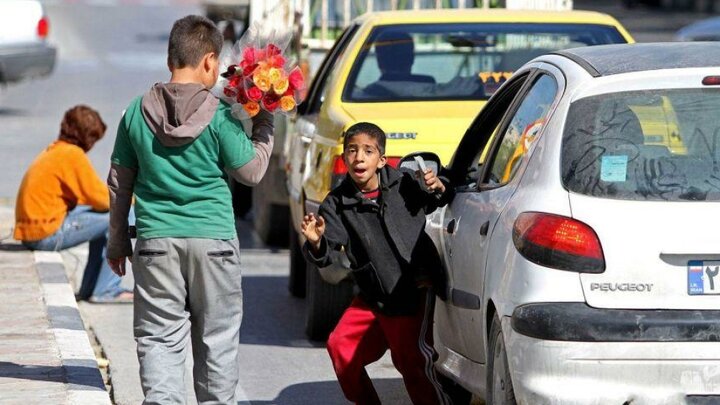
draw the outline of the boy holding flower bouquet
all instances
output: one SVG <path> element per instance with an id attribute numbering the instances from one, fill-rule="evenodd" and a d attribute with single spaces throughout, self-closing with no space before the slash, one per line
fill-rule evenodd
<path id="1" fill-rule="evenodd" d="M 119 124 L 108 182 L 110 189 L 110 237 L 107 254 L 112 270 L 119 275 L 125 275 L 125 259 L 131 257 L 135 279 L 134 328 L 145 404 L 185 404 L 184 368 L 188 336 L 193 343 L 195 393 L 199 404 L 236 404 L 235 392 L 239 377 L 238 345 L 242 313 L 242 299 L 239 249 L 227 180 L 228 173 L 244 185 L 256 185 L 266 171 L 273 143 L 272 113 L 256 111 L 253 115 L 252 137 L 248 139 L 239 122 L 231 116 L 231 106 L 210 93 L 218 77 L 222 35 L 211 21 L 202 16 L 187 16 L 175 22 L 169 36 L 168 65 L 172 75 L 169 83 L 157 83 L 143 96 L 132 101 Z M 133 194 L 136 202 L 137 240 L 134 256 L 129 238 L 127 218 Z"/>

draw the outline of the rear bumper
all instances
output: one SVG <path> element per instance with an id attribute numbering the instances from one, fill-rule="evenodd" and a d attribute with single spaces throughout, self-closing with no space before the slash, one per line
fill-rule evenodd
<path id="1" fill-rule="evenodd" d="M 527 325 L 516 328 L 517 321 L 506 316 L 502 321 L 513 385 L 519 404 L 608 404 L 612 403 L 653 404 L 691 404 L 720 403 L 720 345 L 714 341 L 687 340 L 688 336 L 698 337 L 699 333 L 686 335 L 689 325 L 647 324 L 642 317 L 636 318 L 636 328 L 632 328 L 621 318 L 607 329 L 599 329 L 597 323 L 582 319 L 575 325 L 571 322 L 541 322 L 533 327 L 550 336 L 563 339 L 551 340 L 528 336 L 518 331 L 528 332 Z M 635 337 L 648 338 L 652 336 L 674 336 L 681 339 L 673 341 L 629 340 Z M 604 339 L 615 337 L 625 339 L 602 341 L 587 339 L 589 333 L 601 333 Z M 581 331 L 584 324 L 588 332 L 580 339 L 568 339 Z M 568 327 L 570 332 L 561 337 L 560 328 Z M 608 310 L 608 316 L 622 311 Z M 622 325 L 622 329 L 611 326 Z"/>
<path id="2" fill-rule="evenodd" d="M 584 303 L 538 303 L 524 305 L 515 309 L 512 318 L 512 327 L 514 331 L 529 337 L 546 340 L 592 342 L 720 342 L 720 310 L 629 310 L 593 308 Z"/>
<path id="3" fill-rule="evenodd" d="M 31 78 L 48 76 L 51 73 L 54 67 L 56 59 L 56 49 L 43 43 L 35 45 L 28 45 L 16 47 L 4 47 L 0 48 L 0 83 L 9 83 L 16 82 Z"/>

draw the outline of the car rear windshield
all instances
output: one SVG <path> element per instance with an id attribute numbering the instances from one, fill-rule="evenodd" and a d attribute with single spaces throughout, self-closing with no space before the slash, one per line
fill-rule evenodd
<path id="1" fill-rule="evenodd" d="M 570 107 L 563 136 L 562 157 L 562 176 L 565 187 L 572 192 L 598 197 L 627 200 L 676 201 L 720 201 L 720 107 L 720 89 L 680 89 L 622 92 L 590 97 L 576 101 Z"/>
<path id="2" fill-rule="evenodd" d="M 343 93 L 343 100 L 351 102 L 372 102 L 438 100 L 487 100 L 514 71 L 533 58 L 552 51 L 574 47 L 627 42 L 613 26 L 578 24 L 523 24 L 517 23 L 489 24 L 467 24 L 411 24 L 379 26 L 372 31 L 355 61 Z"/>

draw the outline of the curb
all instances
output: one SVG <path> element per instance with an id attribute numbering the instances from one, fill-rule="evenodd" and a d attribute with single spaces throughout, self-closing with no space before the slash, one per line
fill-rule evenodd
<path id="1" fill-rule="evenodd" d="M 97 362 L 96 357 L 85 329 L 73 292 L 66 275 L 61 254 L 54 252 L 45 252 L 33 251 L 36 270 L 40 280 L 44 301 L 46 305 L 49 323 L 59 351 L 62 367 L 66 377 L 68 394 L 68 405 L 111 405 L 110 397 L 106 390 Z"/>

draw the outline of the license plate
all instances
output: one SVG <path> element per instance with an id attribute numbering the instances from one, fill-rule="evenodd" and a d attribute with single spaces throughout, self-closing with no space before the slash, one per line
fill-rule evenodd
<path id="1" fill-rule="evenodd" d="M 689 295 L 712 295 L 716 294 L 720 295 L 720 271 L 720 261 L 688 261 L 688 291 Z"/>

